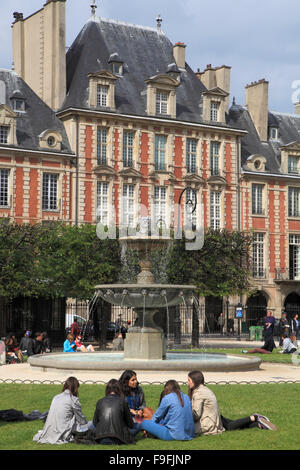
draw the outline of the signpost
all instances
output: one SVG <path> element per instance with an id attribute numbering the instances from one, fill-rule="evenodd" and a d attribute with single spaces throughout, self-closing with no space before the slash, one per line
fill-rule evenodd
<path id="1" fill-rule="evenodd" d="M 238 334 L 237 341 L 241 341 L 240 332 L 241 334 L 241 320 L 243 317 L 243 305 L 240 303 L 236 305 L 235 310 L 235 318 L 238 319 Z"/>

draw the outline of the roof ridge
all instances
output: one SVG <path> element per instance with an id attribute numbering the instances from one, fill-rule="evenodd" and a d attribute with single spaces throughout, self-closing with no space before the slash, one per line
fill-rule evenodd
<path id="1" fill-rule="evenodd" d="M 101 22 L 105 22 L 109 23 L 123 26 L 127 26 L 139 29 L 155 32 L 158 34 L 162 34 L 165 35 L 165 33 L 161 30 L 157 30 L 157 28 L 148 26 L 133 24 L 134 23 L 129 23 L 122 21 L 112 19 L 96 17 L 95 18 L 91 17 L 87 22 L 95 22 L 99 24 L 101 24 Z"/>

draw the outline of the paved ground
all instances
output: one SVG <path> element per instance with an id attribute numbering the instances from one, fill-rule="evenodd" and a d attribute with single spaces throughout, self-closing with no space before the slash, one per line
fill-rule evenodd
<path id="1" fill-rule="evenodd" d="M 259 369 L 255 371 L 229 372 L 204 372 L 206 382 L 213 382 L 217 383 L 226 382 L 269 382 L 300 381 L 300 366 L 293 365 L 291 357 L 291 364 L 278 364 L 262 363 Z M 23 380 L 43 382 L 56 381 L 62 382 L 73 373 L 66 371 L 51 371 L 44 372 L 31 367 L 28 363 L 18 364 L 0 366 L 0 381 L 12 381 Z M 141 383 L 150 382 L 164 383 L 168 379 L 175 379 L 181 382 L 187 382 L 187 372 L 157 371 L 138 371 L 138 378 Z M 81 382 L 92 381 L 106 382 L 112 378 L 118 378 L 121 374 L 122 368 L 120 372 L 116 371 L 111 372 L 103 371 L 76 371 L 76 376 Z M 261 342 L 238 341 L 223 338 L 225 339 L 210 339 L 205 342 L 205 347 L 217 347 L 221 348 L 225 347 L 230 348 L 235 347 L 238 349 L 246 348 L 261 347 Z"/>

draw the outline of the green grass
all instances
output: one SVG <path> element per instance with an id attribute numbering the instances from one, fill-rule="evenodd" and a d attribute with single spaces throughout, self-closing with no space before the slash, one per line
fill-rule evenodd
<path id="1" fill-rule="evenodd" d="M 259 412 L 269 417 L 278 427 L 278 432 L 264 431 L 257 429 L 227 432 L 214 436 L 200 436 L 191 441 L 185 442 L 178 441 L 166 442 L 143 437 L 141 433 L 137 436 L 137 445 L 115 447 L 110 445 L 110 449 L 129 450 L 167 450 L 171 451 L 184 450 L 295 450 L 300 450 L 298 417 L 300 413 L 300 403 L 299 398 L 300 384 L 259 384 L 257 385 L 214 385 L 210 386 L 216 395 L 219 403 L 221 413 L 228 418 L 235 419 Z M 41 412 L 48 410 L 53 396 L 61 391 L 62 385 L 26 384 L 0 384 L 1 409 L 13 408 L 28 413 L 38 408 Z M 38 430 L 43 428 L 43 421 L 38 421 L 9 423 L 0 421 L 0 450 L 94 450 L 107 449 L 107 446 L 90 446 L 71 444 L 57 446 L 45 445 L 40 445 L 32 441 L 33 436 Z M 104 396 L 104 385 L 80 385 L 79 396 L 85 416 L 91 421 L 97 400 Z M 143 386 L 147 404 L 156 409 L 162 387 L 154 385 Z M 182 391 L 187 392 L 186 386 L 182 386 Z"/>
<path id="2" fill-rule="evenodd" d="M 253 354 L 249 354 L 248 357 L 255 356 L 259 357 L 263 362 L 275 363 L 279 363 L 292 365 L 292 359 L 291 355 L 287 354 L 282 354 L 276 349 L 270 354 L 261 354 L 257 353 Z M 255 346 L 252 347 L 242 348 L 230 348 L 232 349 L 226 348 L 200 348 L 191 350 L 191 352 L 212 353 L 226 354 L 233 355 L 238 355 L 247 356 L 242 353 L 242 349 L 249 350 L 255 348 Z M 188 352 L 188 350 L 180 349 L 175 352 Z"/>

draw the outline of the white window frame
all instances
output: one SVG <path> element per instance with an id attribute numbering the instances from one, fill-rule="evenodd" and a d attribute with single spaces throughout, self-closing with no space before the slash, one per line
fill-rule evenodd
<path id="1" fill-rule="evenodd" d="M 221 227 L 221 192 L 219 191 L 211 191 L 210 194 L 210 227 L 214 230 L 219 230 Z"/>
<path id="2" fill-rule="evenodd" d="M 108 102 L 109 86 L 100 84 L 97 84 L 97 107 L 108 107 Z"/>
<path id="3" fill-rule="evenodd" d="M 42 198 L 42 211 L 58 211 L 58 194 L 59 174 L 55 173 L 43 173 L 43 177 Z"/>
<path id="4" fill-rule="evenodd" d="M 108 226 L 109 222 L 109 207 L 108 202 L 109 194 L 109 182 L 97 181 L 97 211 L 96 215 L 97 223 L 99 223 L 99 222 L 105 226 Z"/>
<path id="5" fill-rule="evenodd" d="M 263 196 L 264 186 L 263 184 L 253 183 L 252 186 L 252 215 L 264 215 L 265 211 L 264 212 L 263 201 Z"/>
<path id="6" fill-rule="evenodd" d="M 219 120 L 219 115 L 220 103 L 217 101 L 213 101 L 213 99 L 210 103 L 210 120 L 214 122 L 218 122 Z"/>
<path id="7" fill-rule="evenodd" d="M 187 173 L 196 173 L 197 171 L 197 140 L 192 138 L 187 138 L 186 141 L 186 163 Z"/>
<path id="8" fill-rule="evenodd" d="M 156 114 L 165 115 L 169 114 L 168 113 L 168 106 L 169 96 L 169 92 L 164 90 L 156 90 Z"/>
<path id="9" fill-rule="evenodd" d="M 164 186 L 155 186 L 154 189 L 154 213 L 155 227 L 160 222 L 159 228 L 160 226 L 165 227 L 167 226 L 167 188 Z"/>
<path id="10" fill-rule="evenodd" d="M 10 191 L 9 185 L 10 187 L 9 182 L 10 170 L 8 169 L 0 169 L 0 207 L 9 207 L 9 189 Z"/>
<path id="11" fill-rule="evenodd" d="M 256 278 L 265 278 L 265 263 L 264 259 L 265 247 L 264 248 L 265 242 L 265 234 L 261 232 L 256 232 L 255 234 L 254 232 L 254 237 L 252 245 L 252 257 L 253 273 L 253 277 Z"/>
<path id="12" fill-rule="evenodd" d="M 300 188 L 296 187 L 289 187 L 288 190 L 288 216 L 291 217 L 299 217 L 300 215 L 300 210 L 299 206 L 300 200 Z"/>
<path id="13" fill-rule="evenodd" d="M 166 168 L 167 145 L 167 136 L 163 135 L 160 135 L 156 134 L 155 137 L 155 170 L 159 171 L 160 170 L 164 171 Z"/>
<path id="14" fill-rule="evenodd" d="M 210 167 L 211 175 L 220 175 L 220 152 L 221 146 L 220 142 L 215 141 L 211 141 L 210 144 Z"/>
<path id="15" fill-rule="evenodd" d="M 291 255 L 289 255 L 289 265 L 290 279 L 296 280 L 300 280 L 300 235 L 298 234 L 290 234 L 289 237 L 289 250 L 293 245 L 293 257 L 291 260 Z M 291 263 L 292 261 L 293 265 L 291 267 Z"/>
<path id="16" fill-rule="evenodd" d="M 299 173 L 299 157 L 297 156 L 292 155 L 288 155 L 288 173 L 297 174 Z"/>
<path id="17" fill-rule="evenodd" d="M 0 144 L 7 144 L 9 139 L 9 136 L 10 126 L 4 125 L 0 125 Z"/>
<path id="18" fill-rule="evenodd" d="M 122 225 L 125 227 L 134 227 L 135 217 L 135 210 L 134 212 L 135 204 L 135 186 L 132 184 L 123 184 L 122 193 L 122 207 L 123 211 L 122 216 Z"/>
<path id="19" fill-rule="evenodd" d="M 188 224 L 192 226 L 192 228 L 197 227 L 198 203 L 197 204 L 198 196 L 197 191 L 190 189 L 192 188 L 187 188 L 186 191 L 186 200 L 184 213 L 185 215 L 185 224 L 190 223 Z M 192 204 L 188 204 L 188 201 L 192 201 Z M 192 212 L 195 207 L 197 208 Z"/>
<path id="20" fill-rule="evenodd" d="M 108 147 L 108 130 L 107 128 L 98 126 L 97 129 L 97 161 L 98 165 L 107 165 Z"/>
<path id="21" fill-rule="evenodd" d="M 123 130 L 123 147 L 122 151 L 123 167 L 133 167 L 134 144 L 135 135 L 134 131 Z"/>

